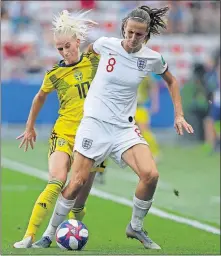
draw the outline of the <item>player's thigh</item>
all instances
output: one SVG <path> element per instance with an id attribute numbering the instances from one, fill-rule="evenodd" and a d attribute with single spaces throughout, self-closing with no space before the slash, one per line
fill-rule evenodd
<path id="1" fill-rule="evenodd" d="M 116 136 L 116 140 L 115 144 L 118 145 L 115 147 L 114 154 L 115 160 L 120 163 L 123 167 L 125 163 L 131 167 L 138 175 L 139 177 L 143 179 L 149 175 L 157 175 L 157 169 L 151 152 L 148 144 L 143 137 L 138 127 L 135 125 L 124 129 L 119 129 Z"/>
<path id="2" fill-rule="evenodd" d="M 87 157 L 76 151 L 74 153 L 74 160 L 71 167 L 72 171 L 69 184 L 70 184 L 70 186 L 75 185 L 77 182 L 77 185 L 82 185 L 88 180 L 92 167 L 94 164 L 94 160 Z"/>
<path id="3" fill-rule="evenodd" d="M 112 152 L 110 155 L 110 159 L 111 158 L 118 164 L 122 167 L 124 167 L 127 165 L 123 159 L 122 156 L 125 151 L 137 144 L 143 144 L 148 145 L 146 141 L 142 135 L 140 130 L 137 125 L 134 125 L 130 127 L 116 127 L 114 135 L 114 144 Z"/>
<path id="4" fill-rule="evenodd" d="M 62 137 L 51 136 L 49 143 L 50 144 L 48 156 L 49 160 L 49 171 L 50 179 L 57 179 L 61 181 L 65 182 L 67 177 L 67 174 L 70 168 L 72 160 L 72 157 L 73 145 L 69 143 L 68 139 L 60 138 Z"/>
<path id="5" fill-rule="evenodd" d="M 145 179 L 151 177 L 149 176 L 153 176 L 158 177 L 158 173 L 156 165 L 151 152 L 149 146 L 144 144 L 136 144 L 128 149 L 122 154 L 122 158 L 124 162 L 130 166 L 137 174 L 141 179 Z"/>
<path id="6" fill-rule="evenodd" d="M 49 171 L 49 178 L 50 180 L 55 179 L 63 182 L 64 184 L 66 181 L 68 172 L 70 168 L 70 162 L 71 164 L 70 157 L 66 152 L 58 151 L 54 151 L 50 156 L 48 161 Z"/>

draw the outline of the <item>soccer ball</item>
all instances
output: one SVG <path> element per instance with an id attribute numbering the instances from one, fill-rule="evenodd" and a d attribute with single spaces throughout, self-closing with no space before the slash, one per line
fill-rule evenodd
<path id="1" fill-rule="evenodd" d="M 88 230 L 86 226 L 80 221 L 72 219 L 68 219 L 70 220 L 66 220 L 59 225 L 56 231 L 56 242 L 58 246 L 62 249 L 71 250 L 82 250 L 86 244 L 88 240 Z"/>

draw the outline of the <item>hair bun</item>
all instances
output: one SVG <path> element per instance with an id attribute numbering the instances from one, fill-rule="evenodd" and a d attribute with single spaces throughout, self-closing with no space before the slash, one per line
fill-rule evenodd
<path id="1" fill-rule="evenodd" d="M 60 16 L 62 20 L 64 23 L 68 23 L 68 20 L 70 16 L 70 14 L 67 10 L 63 10 L 61 13 L 61 16 Z"/>
<path id="2" fill-rule="evenodd" d="M 79 11 L 75 13 L 71 13 L 67 10 L 63 10 L 58 16 L 55 16 L 52 22 L 53 26 L 54 33 L 57 34 L 65 34 L 69 33 L 70 35 L 75 36 L 81 40 L 81 41 L 85 41 L 88 31 L 93 25 L 97 24 L 97 23 L 91 20 L 86 18 L 86 15 L 92 10 L 83 11 Z"/>
<path id="3" fill-rule="evenodd" d="M 63 10 L 61 14 L 65 16 L 69 16 L 70 13 L 66 10 Z"/>

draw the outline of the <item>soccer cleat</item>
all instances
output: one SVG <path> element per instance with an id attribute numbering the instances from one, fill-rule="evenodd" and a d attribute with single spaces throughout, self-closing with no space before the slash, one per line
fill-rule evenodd
<path id="1" fill-rule="evenodd" d="M 50 238 L 48 236 L 44 236 L 46 237 L 43 237 L 39 240 L 32 244 L 32 248 L 49 248 L 52 242 Z"/>
<path id="2" fill-rule="evenodd" d="M 14 243 L 13 247 L 16 248 L 30 248 L 32 245 L 33 240 L 32 242 L 32 236 L 29 236 L 27 237 L 22 240 L 18 242 Z"/>
<path id="3" fill-rule="evenodd" d="M 128 238 L 132 238 L 132 239 L 134 238 L 138 240 L 143 244 L 146 249 L 161 249 L 161 247 L 151 240 L 148 236 L 147 232 L 143 230 L 139 231 L 137 231 L 133 230 L 130 223 L 129 223 L 126 229 L 126 234 Z"/>

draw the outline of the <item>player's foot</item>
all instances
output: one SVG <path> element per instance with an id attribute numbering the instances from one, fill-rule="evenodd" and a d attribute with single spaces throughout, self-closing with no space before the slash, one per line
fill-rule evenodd
<path id="1" fill-rule="evenodd" d="M 137 231 L 133 230 L 130 223 L 129 223 L 126 229 L 126 234 L 128 238 L 132 238 L 132 239 L 134 238 L 138 240 L 143 244 L 146 249 L 161 249 L 161 247 L 151 240 L 148 236 L 147 232 L 143 230 L 139 231 Z"/>
<path id="2" fill-rule="evenodd" d="M 46 237 L 43 237 L 39 240 L 32 244 L 32 248 L 49 248 L 52 242 L 50 238 L 48 236 L 44 236 Z"/>
<path id="3" fill-rule="evenodd" d="M 13 247 L 16 248 L 30 248 L 32 245 L 33 239 L 32 241 L 32 236 L 29 236 L 27 237 L 22 240 L 18 242 L 14 243 Z"/>

